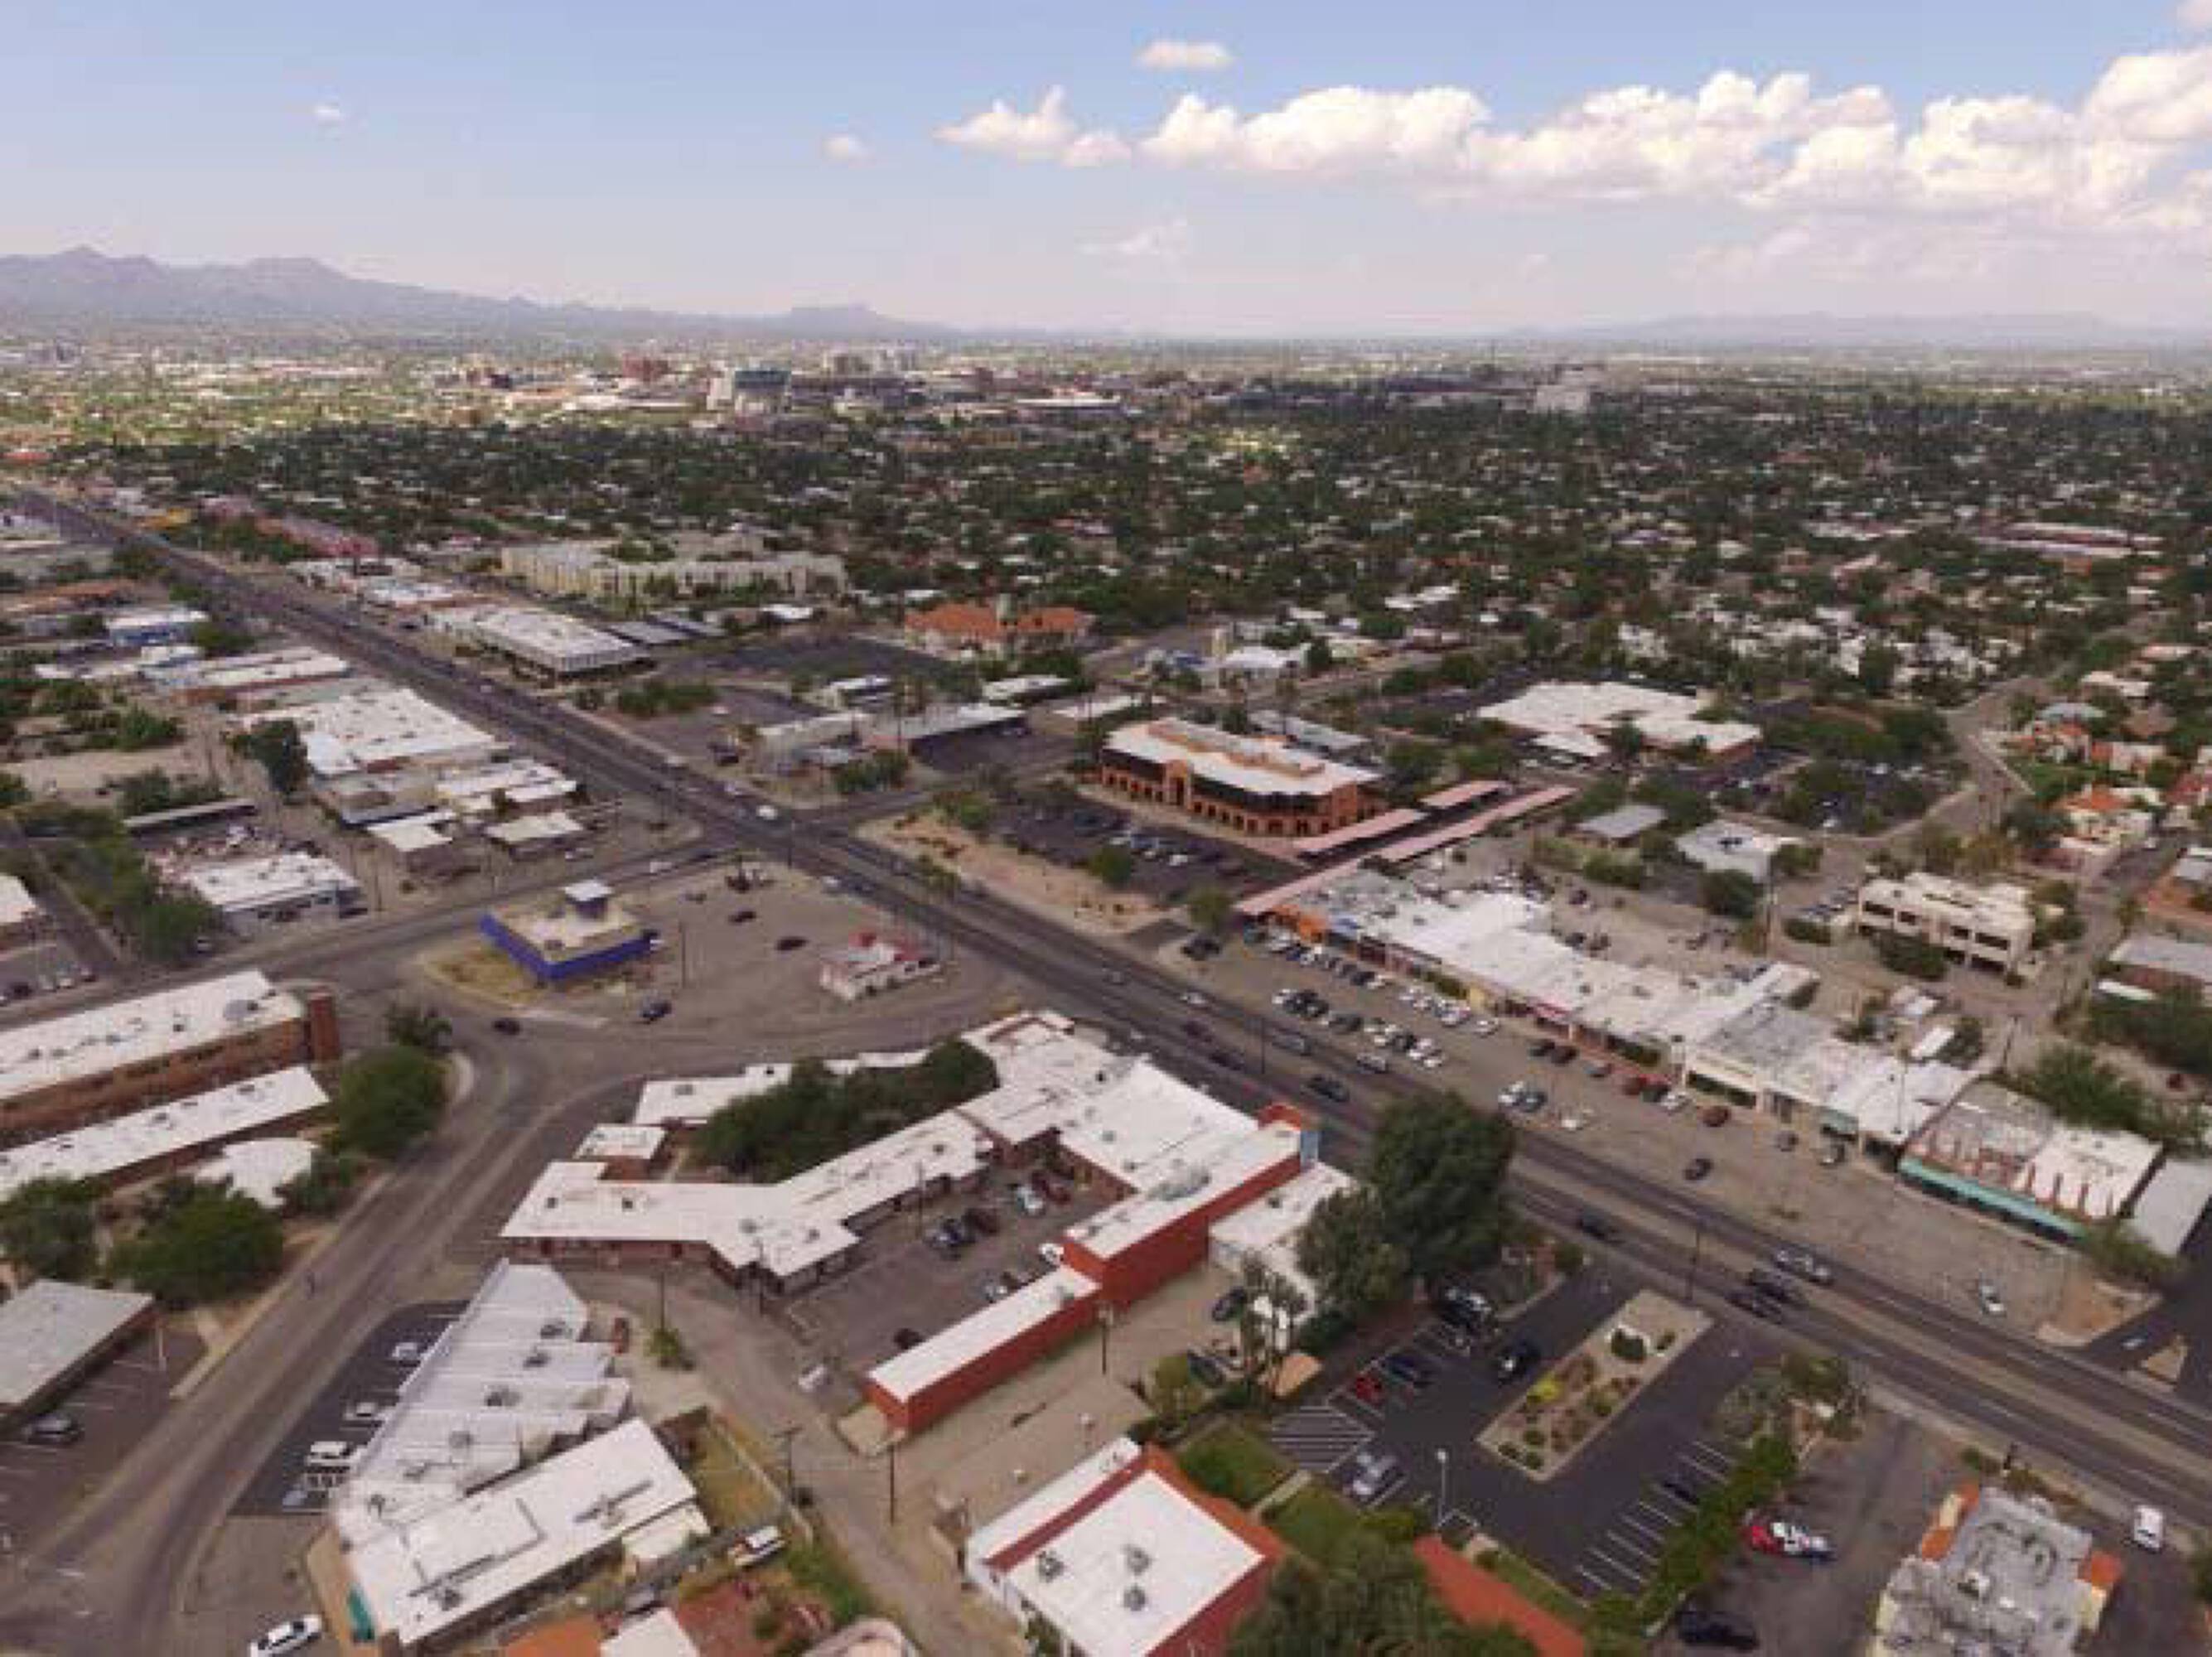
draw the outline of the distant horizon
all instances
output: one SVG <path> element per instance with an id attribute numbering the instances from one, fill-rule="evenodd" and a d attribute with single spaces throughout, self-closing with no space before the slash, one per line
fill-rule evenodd
<path id="1" fill-rule="evenodd" d="M 287 251 L 259 253 L 235 260 L 180 260 L 140 250 L 119 251 L 82 242 L 49 252 L 0 250 L 0 269 L 93 259 L 110 266 L 150 266 L 164 275 L 218 276 L 250 271 L 313 273 L 346 282 L 403 289 L 424 296 L 542 310 L 550 322 L 579 312 L 704 329 L 847 314 L 886 331 L 912 329 L 915 341 L 1032 337 L 1066 340 L 1162 343 L 1401 342 L 1409 345 L 1508 341 L 1542 343 L 1666 343 L 1668 330 L 1707 337 L 1681 342 L 1720 349 L 1765 343 L 1782 348 L 1874 349 L 1884 327 L 1900 331 L 1895 344 L 1925 349 L 1997 349 L 2005 329 L 2019 330 L 2021 347 L 2063 349 L 2069 329 L 2079 330 L 2081 343 L 2212 344 L 2212 323 L 2124 322 L 2087 310 L 2018 311 L 1953 310 L 1850 312 L 1830 309 L 1736 310 L 1598 317 L 1553 325 L 1501 324 L 1408 331 L 1380 327 L 1243 333 L 1142 329 L 1108 325 L 953 324 L 854 296 L 798 300 L 774 312 L 714 311 L 678 312 L 622 298 L 555 299 L 538 294 L 445 288 L 399 277 L 365 277 L 317 254 Z M 0 286 L 0 327 L 53 325 L 34 316 L 21 323 L 11 316 L 5 286 Z M 125 317 L 108 325 L 146 325 Z M 1947 326 L 1960 331 L 1955 341 L 1944 339 Z M 1767 326 L 1777 330 L 1771 337 L 1754 337 Z M 100 318 L 85 318 L 82 325 L 100 326 Z"/>

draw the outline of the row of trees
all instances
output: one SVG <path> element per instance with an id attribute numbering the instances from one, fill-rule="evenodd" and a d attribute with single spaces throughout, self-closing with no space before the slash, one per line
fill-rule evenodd
<path id="1" fill-rule="evenodd" d="M 930 1115 L 981 1096 L 999 1085 L 996 1067 L 986 1054 L 962 1040 L 941 1042 L 914 1066 L 860 1069 L 840 1076 L 817 1059 L 801 1060 L 785 1082 L 749 1099 L 737 1101 L 713 1114 L 702 1128 L 696 1149 L 701 1160 L 757 1181 L 781 1181 Z"/>

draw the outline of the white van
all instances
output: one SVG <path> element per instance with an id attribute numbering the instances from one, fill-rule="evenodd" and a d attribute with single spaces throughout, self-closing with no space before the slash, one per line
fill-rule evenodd
<path id="1" fill-rule="evenodd" d="M 339 1441 L 320 1441 L 309 1445 L 303 1461 L 307 1468 L 313 1471 L 337 1472 L 349 1471 L 362 1453 L 363 1446 Z"/>
<path id="2" fill-rule="evenodd" d="M 2166 1522 L 2162 1510 L 2152 1506 L 2140 1505 L 2135 1508 L 2130 1536 L 2134 1545 L 2148 1552 L 2162 1552 Z"/>

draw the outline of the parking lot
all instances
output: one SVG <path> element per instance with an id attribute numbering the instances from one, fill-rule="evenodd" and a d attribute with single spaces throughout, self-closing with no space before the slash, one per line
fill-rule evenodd
<path id="1" fill-rule="evenodd" d="M 1083 866 L 1104 847 L 1115 846 L 1131 853 L 1134 865 L 1127 889 L 1164 904 L 1174 905 L 1198 886 L 1213 884 L 1234 894 L 1285 874 L 1293 866 L 1267 854 L 1181 828 L 1161 828 L 1110 805 L 1087 798 L 1066 804 L 1031 793 L 1000 816 L 995 833 L 1013 850 L 1072 867 Z"/>
<path id="2" fill-rule="evenodd" d="M 1277 1419 L 1269 1436 L 1291 1460 L 1343 1491 L 1354 1483 L 1363 1453 L 1388 1456 L 1390 1465 L 1368 1504 L 1400 1503 L 1420 1510 L 1454 1539 L 1476 1529 L 1511 1547 L 1579 1594 L 1637 1591 L 1692 1503 L 1668 1484 L 1692 1492 L 1715 1481 L 1729 1462 L 1729 1449 L 1701 1427 L 1714 1405 L 1773 1348 L 1757 1333 L 1723 1316 L 1553 1479 L 1540 1483 L 1477 1447 L 1480 1431 L 1644 1284 L 1639 1274 L 1601 1260 L 1485 1336 L 1470 1341 L 1431 1316 L 1392 1342 L 1332 1366 L 1333 1388 Z M 1515 1340 L 1533 1341 L 1540 1355 L 1533 1369 L 1504 1381 L 1492 1370 L 1500 1351 Z M 1403 1381 L 1390 1371 L 1407 1355 L 1431 1371 L 1425 1380 Z"/>
<path id="3" fill-rule="evenodd" d="M 57 992 L 90 980 L 91 975 L 66 942 L 48 937 L 0 952 L 0 998 L 14 1003 Z"/>
<path id="4" fill-rule="evenodd" d="M 44 1413 L 64 1412 L 78 1423 L 83 1435 L 73 1445 L 54 1446 L 26 1442 L 20 1431 L 0 1442 L 0 1536 L 26 1543 L 61 1518 L 74 1500 L 112 1473 L 168 1405 L 171 1389 L 200 1357 L 204 1345 L 196 1337 L 164 1331 L 159 1339 L 149 1331 L 86 1377 Z"/>
<path id="5" fill-rule="evenodd" d="M 938 681 L 951 677 L 955 665 L 887 640 L 861 636 L 785 636 L 750 643 L 724 654 L 722 664 L 743 678 L 787 681 L 800 677 L 819 683 L 866 677 Z"/>
<path id="6" fill-rule="evenodd" d="M 392 1352 L 404 1341 L 426 1349 L 464 1309 L 463 1302 L 440 1302 L 406 1308 L 383 1319 L 359 1344 L 319 1393 L 295 1417 L 276 1450 L 256 1472 L 233 1511 L 239 1517 L 264 1517 L 319 1514 L 344 1476 L 340 1472 L 312 1471 L 304 1465 L 309 1446 L 326 1440 L 365 1446 L 376 1432 L 377 1419 L 349 1419 L 348 1411 L 356 1404 L 391 1405 L 414 1365 L 393 1362 Z"/>
<path id="7" fill-rule="evenodd" d="M 852 1270 L 786 1301 L 781 1315 L 811 1356 L 856 1375 L 897 1353 L 902 1332 L 927 1338 L 989 1303 L 987 1286 L 1032 1280 L 1053 1269 L 1039 1248 L 1110 1201 L 1103 1192 L 1056 1181 L 1066 1201 L 1046 1202 L 1042 1214 L 1025 1214 L 1012 1195 L 1026 1171 L 993 1172 L 976 1193 L 953 1193 L 915 1211 L 892 1215 L 867 1234 L 860 1261 Z M 995 1234 L 980 1233 L 953 1258 L 927 1241 L 927 1234 L 951 1216 L 981 1210 L 999 1229 Z"/>

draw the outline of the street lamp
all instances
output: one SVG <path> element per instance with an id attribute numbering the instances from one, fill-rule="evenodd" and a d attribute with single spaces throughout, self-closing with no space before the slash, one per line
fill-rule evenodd
<path id="1" fill-rule="evenodd" d="M 1441 1533 L 1447 1508 L 1447 1494 L 1449 1463 L 1448 1448 L 1439 1446 L 1434 1452 L 1439 1472 L 1439 1479 L 1437 1500 L 1436 1521 L 1437 1527 Z"/>

